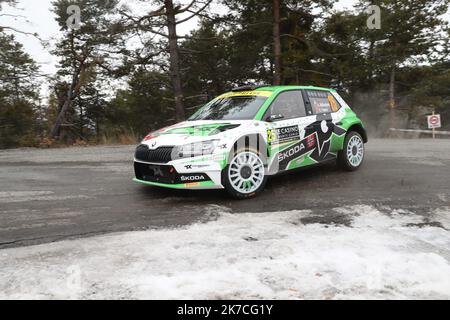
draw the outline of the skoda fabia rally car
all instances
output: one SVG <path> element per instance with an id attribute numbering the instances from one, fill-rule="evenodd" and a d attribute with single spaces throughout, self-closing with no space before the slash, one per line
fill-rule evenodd
<path id="1" fill-rule="evenodd" d="M 302 86 L 260 86 L 258 87 L 241 87 L 219 96 L 202 107 L 186 121 L 158 130 L 147 135 L 136 149 L 134 161 L 135 177 L 136 182 L 162 187 L 188 189 L 225 189 L 235 198 L 249 198 L 262 191 L 269 176 L 279 173 L 328 161 L 336 160 L 341 167 L 351 172 L 361 167 L 364 157 L 364 145 L 367 141 L 366 131 L 361 121 L 336 91 L 320 87 Z"/>

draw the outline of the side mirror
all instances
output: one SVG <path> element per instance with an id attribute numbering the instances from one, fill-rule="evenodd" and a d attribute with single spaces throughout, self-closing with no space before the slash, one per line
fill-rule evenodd
<path id="1" fill-rule="evenodd" d="M 267 120 L 269 122 L 271 122 L 282 119 L 285 117 L 281 114 L 273 114 L 275 115 L 270 115 Z"/>

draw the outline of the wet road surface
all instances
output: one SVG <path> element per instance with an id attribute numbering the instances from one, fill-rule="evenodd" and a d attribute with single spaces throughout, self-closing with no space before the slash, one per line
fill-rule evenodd
<path id="1" fill-rule="evenodd" d="M 336 213 L 331 214 L 329 209 L 348 205 L 363 204 L 374 206 L 381 210 L 385 207 L 402 209 L 427 217 L 435 208 L 450 207 L 450 140 L 371 140 L 366 146 L 366 158 L 363 167 L 357 172 L 344 172 L 331 164 L 282 175 L 269 179 L 265 191 L 257 198 L 239 201 L 229 198 L 225 192 L 220 190 L 200 191 L 172 190 L 140 185 L 131 181 L 133 176 L 132 159 L 134 146 L 115 146 L 57 149 L 20 149 L 0 151 L 0 248 L 21 246 L 119 231 L 140 230 L 151 228 L 169 228 L 214 219 L 222 211 L 235 213 L 252 212 L 283 211 L 298 209 L 310 209 L 312 213 L 302 223 L 345 224 L 345 218 Z"/>

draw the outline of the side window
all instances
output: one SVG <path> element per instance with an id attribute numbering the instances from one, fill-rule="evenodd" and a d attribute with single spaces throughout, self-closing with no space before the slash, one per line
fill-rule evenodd
<path id="1" fill-rule="evenodd" d="M 297 90 L 293 90 L 291 91 L 286 91 L 279 94 L 272 103 L 266 114 L 266 118 L 272 115 L 281 115 L 284 117 L 281 119 L 288 119 L 302 117 L 306 116 L 306 113 L 303 99 L 301 91 Z"/>
<path id="2" fill-rule="evenodd" d="M 331 93 L 326 91 L 312 90 L 307 90 L 307 94 L 310 101 L 313 114 L 318 114 L 335 112 L 339 110 L 340 106 L 339 104 Z"/>

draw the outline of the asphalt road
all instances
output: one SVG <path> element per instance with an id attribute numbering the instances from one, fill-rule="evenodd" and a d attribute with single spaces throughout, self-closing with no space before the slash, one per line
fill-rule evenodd
<path id="1" fill-rule="evenodd" d="M 411 213 L 427 217 L 435 208 L 450 207 L 450 140 L 371 140 L 366 146 L 367 150 L 365 163 L 359 171 L 351 173 L 344 172 L 330 164 L 275 177 L 269 180 L 264 193 L 254 199 L 239 201 L 231 199 L 222 191 L 185 191 L 164 189 L 136 184 L 130 180 L 133 176 L 132 161 L 134 146 L 115 146 L 40 150 L 36 149 L 20 149 L 0 151 L 0 248 L 28 245 L 119 231 L 140 230 L 151 228 L 169 228 L 213 219 L 222 211 L 235 213 L 250 212 L 284 211 L 295 209 L 312 209 L 311 216 L 304 219 L 303 223 L 346 224 L 345 218 L 328 209 L 346 205 L 365 204 L 374 206 L 381 210 L 386 207 L 405 210 Z"/>

